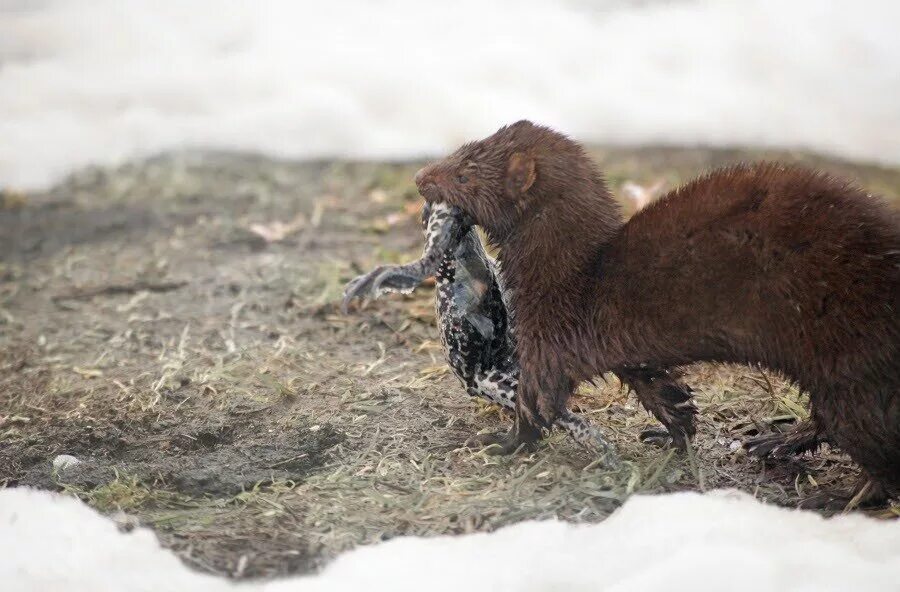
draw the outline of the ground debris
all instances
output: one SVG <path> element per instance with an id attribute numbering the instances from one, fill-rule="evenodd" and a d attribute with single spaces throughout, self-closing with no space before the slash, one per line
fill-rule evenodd
<path id="1" fill-rule="evenodd" d="M 418 163 L 292 162 L 245 154 L 188 153 L 165 155 L 111 169 L 85 170 L 44 194 L 27 194 L 21 207 L 0 210 L 0 406 L 0 485 L 31 485 L 64 490 L 109 513 L 122 513 L 155 529 L 163 542 L 196 568 L 235 577 L 271 576 L 314 569 L 345 549 L 402 535 L 430 535 L 484 531 L 526 519 L 555 517 L 578 522 L 602 521 L 631 494 L 735 486 L 767 501 L 793 507 L 819 490 L 851 486 L 857 470 L 837 450 L 766 464 L 748 456 L 734 442 L 804 418 L 805 403 L 794 387 L 755 368 L 699 365 L 685 369 L 702 411 L 691 456 L 643 445 L 637 435 L 654 421 L 612 377 L 581 388 L 571 404 L 609 435 L 624 462 L 618 470 L 607 469 L 561 434 L 552 434 L 535 453 L 500 459 L 461 447 L 473 433 L 504 428 L 509 420 L 495 408 L 472 403 L 446 368 L 434 325 L 433 291 L 423 288 L 404 298 L 386 298 L 348 317 L 338 313 L 342 285 L 365 268 L 419 258 L 422 249 L 413 176 Z M 702 149 L 594 149 L 617 194 L 627 180 L 646 188 L 663 179 L 670 188 L 714 165 L 781 154 Z M 900 171 L 792 154 L 896 199 L 900 197 Z M 269 242 L 247 230 L 261 219 L 299 224 L 298 211 L 309 217 L 298 238 L 277 227 Z M 52 460 L 69 454 L 82 462 L 53 473 Z M 110 270 L 130 270 L 139 280 L 110 281 Z M 886 508 L 878 515 L 895 518 L 900 510 Z M 115 307 L 104 297 L 129 296 Z M 366 232 L 383 224 L 387 233 Z"/>
<path id="2" fill-rule="evenodd" d="M 188 281 L 166 281 L 160 282 L 138 281 L 130 284 L 109 284 L 97 286 L 82 287 L 66 292 L 54 295 L 53 300 L 57 302 L 71 300 L 88 300 L 98 296 L 129 295 L 141 292 L 161 293 L 176 290 L 188 285 Z"/>

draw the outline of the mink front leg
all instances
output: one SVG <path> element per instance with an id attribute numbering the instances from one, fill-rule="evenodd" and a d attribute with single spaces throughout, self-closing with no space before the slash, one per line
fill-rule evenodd
<path id="1" fill-rule="evenodd" d="M 530 424 L 540 427 L 548 427 L 556 421 L 574 390 L 574 385 L 562 371 L 540 359 L 532 361 L 523 355 L 521 361 L 521 366 L 519 388 L 517 404 L 517 413 L 528 420 Z"/>
<path id="2" fill-rule="evenodd" d="M 601 453 L 607 466 L 614 468 L 618 467 L 620 462 L 612 444 L 606 440 L 598 430 L 590 428 L 584 420 L 573 414 L 567 409 L 566 404 L 574 389 L 575 383 L 561 371 L 544 371 L 536 374 L 531 381 L 526 380 L 524 369 L 520 375 L 519 394 L 517 401 L 517 424 L 528 425 L 530 429 L 537 429 L 540 434 L 540 426 L 549 426 L 555 423 L 565 425 L 576 440 Z"/>
<path id="3" fill-rule="evenodd" d="M 471 380 L 467 389 L 468 395 L 480 398 L 490 403 L 500 405 L 504 410 L 514 414 L 515 410 L 516 392 L 518 372 L 512 371 L 502 371 L 493 368 L 486 372 L 480 371 Z M 592 425 L 583 417 L 567 409 L 563 409 L 555 424 L 569 434 L 575 442 L 589 450 L 609 456 L 612 448 L 600 429 Z"/>
<path id="4" fill-rule="evenodd" d="M 541 437 L 542 428 L 549 428 L 567 411 L 566 403 L 574 389 L 574 384 L 563 372 L 550 370 L 549 365 L 541 358 L 535 359 L 525 355 L 522 359 L 516 403 L 516 422 L 512 431 L 502 440 L 501 444 L 505 450 L 510 451 L 524 443 L 529 445 Z"/>
<path id="5" fill-rule="evenodd" d="M 824 431 L 816 423 L 811 419 L 798 423 L 785 432 L 775 432 L 756 436 L 745 439 L 743 444 L 749 454 L 762 458 L 770 457 L 777 458 L 783 458 L 788 456 L 797 455 L 816 450 L 821 444 L 827 441 Z"/>
<path id="6" fill-rule="evenodd" d="M 493 454 L 510 454 L 523 447 L 531 450 L 542 435 L 542 427 L 550 427 L 559 415 L 558 411 L 548 418 L 543 418 L 537 411 L 537 398 L 536 394 L 540 392 L 535 386 L 534 375 L 527 372 L 524 366 L 520 370 L 519 380 L 515 403 L 515 422 L 510 432 L 497 434 L 486 434 L 474 437 L 469 441 L 487 447 L 486 452 Z M 566 395 L 565 388 L 569 382 L 556 379 L 553 383 L 554 388 L 549 391 L 554 394 L 562 393 L 562 405 L 564 409 Z M 543 380 L 537 384 L 550 385 L 550 381 Z"/>

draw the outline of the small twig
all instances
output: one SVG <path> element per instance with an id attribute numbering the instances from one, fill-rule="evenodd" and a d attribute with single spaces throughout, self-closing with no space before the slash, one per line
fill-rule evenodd
<path id="1" fill-rule="evenodd" d="M 373 482 L 377 485 L 380 485 L 407 495 L 414 493 L 413 491 L 407 488 L 395 484 L 380 480 L 377 479 Z"/>
<path id="2" fill-rule="evenodd" d="M 872 487 L 872 481 L 870 480 L 865 483 L 849 502 L 845 506 L 842 513 L 845 514 L 857 508 L 861 502 L 869 493 Z"/>
<path id="3" fill-rule="evenodd" d="M 189 283 L 185 281 L 159 282 L 151 282 L 140 281 L 130 284 L 112 284 L 108 285 L 76 289 L 70 292 L 54 296 L 52 301 L 56 302 L 70 300 L 88 300 L 96 296 L 133 294 L 144 291 L 149 292 L 159 293 L 172 291 L 183 287 Z"/>
<path id="4" fill-rule="evenodd" d="M 770 396 L 774 398 L 775 396 L 774 388 L 770 380 L 768 375 L 765 371 L 760 368 L 759 371 L 766 383 L 768 392 Z"/>
<path id="5" fill-rule="evenodd" d="M 753 376 L 747 375 L 745 377 L 753 382 L 766 389 L 770 396 L 774 399 L 775 395 L 774 387 L 766 372 L 760 367 L 756 367 L 762 377 L 764 381 L 761 381 L 757 378 Z"/>
<path id="6" fill-rule="evenodd" d="M 258 413 L 272 408 L 275 404 L 273 403 L 257 408 L 246 410 L 232 410 L 229 412 L 233 415 L 248 415 Z"/>
<path id="7" fill-rule="evenodd" d="M 384 317 L 380 316 L 376 316 L 372 318 L 374 318 L 381 324 L 388 328 L 392 332 L 394 337 L 399 343 L 408 347 L 411 349 L 415 346 L 413 345 L 409 338 L 404 335 L 397 329 L 392 326 Z"/>
<path id="8" fill-rule="evenodd" d="M 303 458 L 308 456 L 308 453 L 302 453 L 302 454 L 278 461 L 269 465 L 270 466 L 266 467 L 271 469 Z"/>

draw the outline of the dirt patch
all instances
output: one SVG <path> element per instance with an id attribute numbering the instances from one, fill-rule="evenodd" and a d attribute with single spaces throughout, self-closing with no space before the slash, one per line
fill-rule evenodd
<path id="1" fill-rule="evenodd" d="M 632 493 L 736 487 L 788 507 L 821 490 L 849 488 L 858 473 L 846 457 L 832 450 L 783 462 L 762 463 L 742 453 L 740 438 L 806 417 L 803 397 L 790 384 L 754 368 L 698 365 L 687 369 L 701 412 L 694 448 L 686 455 L 642 445 L 636 436 L 654 422 L 611 376 L 604 386 L 582 388 L 572 404 L 608 432 L 626 462 L 621 470 L 607 470 L 561 434 L 553 434 L 535 454 L 498 459 L 460 447 L 473 432 L 498 429 L 509 421 L 493 408 L 470 401 L 444 365 L 435 329 L 431 290 L 420 290 L 408 298 L 389 298 L 344 317 L 336 309 L 344 282 L 378 263 L 414 259 L 422 248 L 413 178 L 417 163 L 290 162 L 242 154 L 169 154 L 113 169 L 83 170 L 44 194 L 25 194 L 0 210 L 0 483 L 62 489 L 106 512 L 125 512 L 155 529 L 163 542 L 200 569 L 241 578 L 312 570 L 343 550 L 401 535 L 429 535 L 489 530 L 524 519 L 554 517 L 577 521 L 601 521 Z M 626 149 L 598 148 L 593 151 L 617 193 L 625 181 L 673 186 L 715 164 L 767 157 L 810 162 L 859 180 L 866 187 L 895 201 L 900 197 L 900 170 L 825 160 L 812 155 L 666 148 Z M 83 462 L 53 474 L 51 462 L 61 453 Z M 875 513 L 892 517 L 897 508 Z"/>
<path id="2" fill-rule="evenodd" d="M 95 445 L 90 448 L 69 445 L 70 449 L 81 449 L 84 455 L 76 457 L 79 462 L 67 467 L 55 469 L 50 462 L 39 462 L 26 472 L 19 484 L 48 488 L 58 486 L 91 490 L 123 478 L 131 478 L 150 486 L 193 496 L 231 497 L 248 490 L 280 481 L 300 482 L 311 471 L 329 460 L 328 451 L 343 439 L 330 425 L 316 425 L 312 431 L 309 420 L 300 420 L 293 430 L 260 436 L 252 432 L 239 437 L 231 424 L 208 426 L 189 434 L 182 430 L 159 430 L 135 444 L 119 432 L 103 435 L 103 440 L 113 440 L 110 449 L 96 442 L 96 432 L 86 429 L 85 438 L 95 440 Z M 72 434 L 67 433 L 63 438 L 71 440 Z M 164 444 L 165 451 L 160 451 L 159 443 Z"/>

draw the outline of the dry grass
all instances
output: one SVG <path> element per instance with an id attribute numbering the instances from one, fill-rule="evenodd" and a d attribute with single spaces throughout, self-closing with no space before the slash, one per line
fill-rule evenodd
<path id="1" fill-rule="evenodd" d="M 162 157 L 112 170 L 85 170 L 46 194 L 25 195 L 0 216 L 0 483 L 60 488 L 107 513 L 127 512 L 151 527 L 188 562 L 209 571 L 244 577 L 310 570 L 346 548 L 402 535 L 430 535 L 488 530 L 523 519 L 556 517 L 578 521 L 601 521 L 631 494 L 735 486 L 771 502 L 791 506 L 817 492 L 850 487 L 857 470 L 835 451 L 778 463 L 762 463 L 743 454 L 738 441 L 772 424 L 805 418 L 804 400 L 792 386 L 760 369 L 697 365 L 686 370 L 701 410 L 698 434 L 688 455 L 643 445 L 636 435 L 654 422 L 612 377 L 601 387 L 582 387 L 573 404 L 608 432 L 626 463 L 613 472 L 557 432 L 536 453 L 497 458 L 460 447 L 473 432 L 498 429 L 508 421 L 497 409 L 468 400 L 447 370 L 436 337 L 430 291 L 380 302 L 345 318 L 335 307 L 345 280 L 377 263 L 412 259 L 421 248 L 411 164 L 290 163 L 243 155 L 184 155 Z M 673 185 L 711 165 L 762 155 L 749 152 L 663 149 L 629 150 L 595 150 L 614 187 L 628 180 L 649 184 L 661 178 Z M 825 161 L 828 170 L 852 176 L 892 199 L 900 198 L 900 171 Z M 49 460 L 63 452 L 82 458 L 87 469 L 53 476 Z M 279 228 L 273 221 L 291 222 L 290 232 L 271 241 L 248 228 Z M 900 513 L 897 507 L 874 512 L 886 518 Z M 819 163 L 815 156 L 786 155 Z"/>

